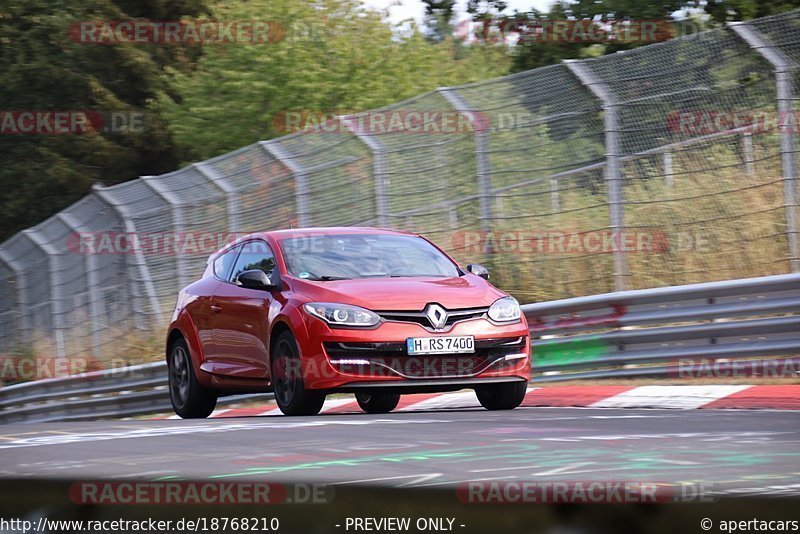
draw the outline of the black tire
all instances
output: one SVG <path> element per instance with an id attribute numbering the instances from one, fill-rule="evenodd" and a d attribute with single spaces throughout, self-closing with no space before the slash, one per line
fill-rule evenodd
<path id="1" fill-rule="evenodd" d="M 283 414 L 292 416 L 307 415 L 314 415 L 320 412 L 326 397 L 325 393 L 305 389 L 300 364 L 300 357 L 296 342 L 291 332 L 282 332 L 275 341 L 273 345 L 271 358 L 271 377 L 276 401 Z"/>
<path id="2" fill-rule="evenodd" d="M 187 345 L 183 339 L 177 339 L 170 347 L 168 360 L 169 386 L 170 396 L 173 408 L 176 414 L 185 419 L 196 418 L 206 418 L 214 411 L 217 401 L 217 395 L 200 385 L 196 377 Z"/>
<path id="3" fill-rule="evenodd" d="M 355 396 L 358 404 L 364 412 L 372 414 L 378 414 L 389 413 L 397 407 L 400 399 L 400 394 L 394 394 L 380 393 L 376 394 L 364 393 L 356 393 Z"/>
<path id="4" fill-rule="evenodd" d="M 488 410 L 509 410 L 518 407 L 524 399 L 527 391 L 528 382 L 522 381 L 488 385 L 479 387 L 475 389 L 476 395 L 481 405 Z"/>

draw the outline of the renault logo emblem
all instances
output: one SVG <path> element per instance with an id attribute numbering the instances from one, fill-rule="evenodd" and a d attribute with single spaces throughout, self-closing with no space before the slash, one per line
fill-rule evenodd
<path id="1" fill-rule="evenodd" d="M 439 330 L 443 328 L 446 324 L 448 316 L 446 310 L 437 304 L 428 304 L 425 309 L 424 313 L 427 318 L 434 329 Z"/>

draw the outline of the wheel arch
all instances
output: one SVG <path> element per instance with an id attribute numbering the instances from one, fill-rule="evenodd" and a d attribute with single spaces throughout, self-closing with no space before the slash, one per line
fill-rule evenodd
<path id="1" fill-rule="evenodd" d="M 173 345 L 178 339 L 182 339 L 186 343 L 186 338 L 179 328 L 174 327 L 170 329 L 168 334 L 167 339 L 165 350 L 165 358 L 168 359 L 170 354 L 170 350 Z"/>
<path id="2" fill-rule="evenodd" d="M 269 358 L 271 362 L 272 352 L 275 342 L 279 336 L 285 332 L 288 332 L 296 337 L 294 332 L 291 326 L 287 320 L 283 318 L 278 319 L 272 326 L 269 333 L 268 347 L 269 351 Z"/>

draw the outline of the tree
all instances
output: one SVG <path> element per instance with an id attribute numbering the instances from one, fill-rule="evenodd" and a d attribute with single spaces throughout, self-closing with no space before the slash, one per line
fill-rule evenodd
<path id="1" fill-rule="evenodd" d="M 322 0 L 313 4 L 291 0 L 253 0 L 249 2 L 217 3 L 212 7 L 216 18 L 235 20 L 275 20 L 285 31 L 283 38 L 264 46 L 230 45 L 207 48 L 194 73 L 184 73 L 171 69 L 171 86 L 177 96 L 173 99 L 166 91 L 159 97 L 159 107 L 167 118 L 176 140 L 190 151 L 191 159 L 205 159 L 255 142 L 283 135 L 281 116 L 284 112 L 351 113 L 387 105 L 438 87 L 494 77 L 506 73 L 509 67 L 503 50 L 470 49 L 461 60 L 455 57 L 453 42 L 431 43 L 419 30 L 405 36 L 395 34 L 392 26 L 383 21 L 383 13 L 365 9 L 358 0 Z"/>
<path id="2" fill-rule="evenodd" d="M 767 16 L 800 8 L 800 0 L 730 0 L 726 1 L 718 0 L 712 0 L 706 3 L 704 11 L 709 14 L 714 21 L 721 23 L 732 21 L 738 21 Z"/>
<path id="3" fill-rule="evenodd" d="M 0 94 L 5 121 L 12 117 L 8 111 L 70 111 L 73 118 L 80 112 L 88 111 L 90 118 L 115 113 L 127 120 L 144 115 L 143 123 L 125 131 L 97 131 L 80 135 L 10 135 L 7 128 L 0 137 L 0 157 L 4 163 L 0 170 L 0 240 L 38 222 L 87 194 L 94 182 L 110 184 L 128 180 L 144 174 L 155 174 L 175 169 L 180 157 L 162 118 L 150 109 L 149 104 L 159 91 L 164 89 L 161 70 L 164 66 L 185 69 L 198 51 L 179 47 L 140 46 L 132 44 L 100 45 L 78 42 L 70 31 L 74 24 L 89 20 L 124 21 L 134 16 L 162 20 L 202 14 L 205 10 L 202 0 L 155 0 L 148 2 L 129 0 L 66 0 L 55 3 L 48 0 L 7 0 L 0 10 L 0 69 L 4 74 Z"/>
<path id="4" fill-rule="evenodd" d="M 424 22 L 429 38 L 435 42 L 442 42 L 447 38 L 452 36 L 454 28 L 453 25 L 453 20 L 455 13 L 455 0 L 424 0 L 425 8 L 425 18 Z"/>

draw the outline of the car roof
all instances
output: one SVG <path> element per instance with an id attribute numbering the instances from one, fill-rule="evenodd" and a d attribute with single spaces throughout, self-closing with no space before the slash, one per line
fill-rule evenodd
<path id="1" fill-rule="evenodd" d="M 263 232 L 262 235 L 270 236 L 278 240 L 288 238 L 306 237 L 327 235 L 358 234 L 399 235 L 417 235 L 408 232 L 389 229 L 366 227 L 314 227 L 310 228 L 287 229 Z"/>

